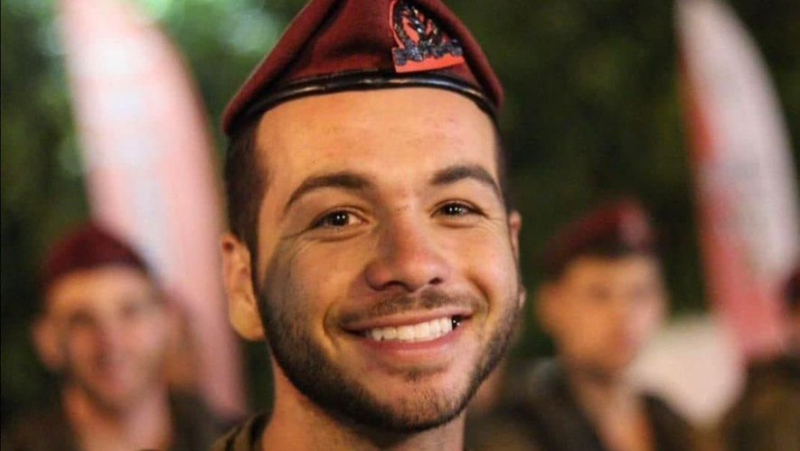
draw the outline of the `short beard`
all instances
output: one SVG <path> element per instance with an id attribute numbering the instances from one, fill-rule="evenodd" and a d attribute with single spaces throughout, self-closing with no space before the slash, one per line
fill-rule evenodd
<path id="1" fill-rule="evenodd" d="M 356 380 L 350 377 L 326 357 L 324 353 L 310 338 L 305 327 L 304 313 L 293 305 L 270 305 L 265 291 L 260 289 L 259 298 L 261 316 L 275 360 L 291 382 L 300 392 L 334 418 L 344 422 L 393 433 L 414 433 L 434 428 L 450 422 L 462 413 L 482 382 L 496 366 L 503 355 L 508 344 L 519 314 L 517 306 L 518 293 L 511 299 L 504 300 L 505 308 L 497 328 L 493 331 L 480 359 L 470 375 L 466 389 L 454 394 L 446 390 L 421 389 L 397 406 L 381 403 Z M 383 310 L 405 310 L 410 305 L 450 304 L 462 302 L 438 291 L 429 291 L 415 301 L 406 297 L 391 299 L 381 303 Z M 417 371 L 409 371 L 403 375 L 410 383 L 427 376 Z"/>

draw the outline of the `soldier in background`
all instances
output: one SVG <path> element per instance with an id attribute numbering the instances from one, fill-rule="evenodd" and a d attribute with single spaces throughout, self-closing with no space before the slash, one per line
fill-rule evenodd
<path id="1" fill-rule="evenodd" d="M 636 201 L 624 200 L 599 208 L 566 227 L 549 242 L 545 254 L 545 281 L 538 291 L 536 314 L 545 331 L 554 341 L 558 357 L 534 365 L 523 371 L 511 371 L 512 377 L 506 383 L 506 405 L 498 415 L 488 416 L 472 425 L 482 430 L 473 432 L 475 449 L 532 449 L 550 451 L 633 450 L 684 450 L 693 448 L 691 428 L 664 401 L 639 389 L 630 380 L 631 365 L 651 336 L 659 328 L 667 306 L 667 296 L 662 278 L 660 263 L 655 251 L 653 232 L 647 215 Z"/>
<path id="2" fill-rule="evenodd" d="M 732 451 L 791 451 L 800 450 L 800 267 L 797 267 L 787 283 L 784 294 L 790 333 L 786 352 L 772 361 L 755 363 L 748 370 L 746 386 L 742 396 L 723 422 L 724 438 L 726 442 L 726 448 Z"/>
<path id="3" fill-rule="evenodd" d="M 52 406 L 18 421 L 2 438 L 3 451 L 22 450 L 112 450 L 153 449 L 199 450 L 208 448 L 219 431 L 217 423 L 201 401 L 189 395 L 173 392 L 167 384 L 166 359 L 176 318 L 175 306 L 169 303 L 142 258 L 128 245 L 102 228 L 90 223 L 78 228 L 52 247 L 43 267 L 43 301 L 33 329 L 36 348 L 44 364 L 60 377 L 60 400 Z"/>

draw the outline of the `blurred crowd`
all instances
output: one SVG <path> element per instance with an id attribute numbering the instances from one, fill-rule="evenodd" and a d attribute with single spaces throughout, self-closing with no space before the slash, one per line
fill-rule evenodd
<path id="1" fill-rule="evenodd" d="M 745 385 L 727 414 L 716 425 L 696 427 L 659 395 L 648 391 L 632 377 L 632 367 L 668 312 L 668 298 L 659 264 L 654 228 L 640 204 L 626 200 L 590 212 L 555 235 L 544 254 L 546 281 L 536 290 L 532 321 L 538 321 L 555 342 L 556 354 L 551 358 L 514 363 L 501 369 L 497 380 L 489 379 L 473 403 L 467 433 L 474 449 L 499 450 L 634 450 L 645 449 L 670 450 L 700 449 L 727 450 L 800 450 L 800 267 L 787 279 L 783 295 L 786 319 L 791 325 L 784 352 L 771 359 L 753 362 L 747 369 Z"/>
<path id="2" fill-rule="evenodd" d="M 537 321 L 555 343 L 556 355 L 534 361 L 506 359 L 484 383 L 469 407 L 466 434 L 469 450 L 672 450 L 791 451 L 800 449 L 800 271 L 796 270 L 785 284 L 785 313 L 791 329 L 784 352 L 768 360 L 754 362 L 748 367 L 745 386 L 723 419 L 710 430 L 698 430 L 662 397 L 639 386 L 631 376 L 631 368 L 669 312 L 669 300 L 659 262 L 657 234 L 646 210 L 636 200 L 627 198 L 601 206 L 557 231 L 542 254 L 546 279 L 534 292 L 530 321 Z M 133 247 L 96 224 L 86 223 L 54 243 L 42 267 L 41 279 L 45 292 L 31 330 L 42 363 L 59 376 L 60 396 L 51 404 L 15 420 L 3 434 L 3 450 L 136 449 L 147 443 L 159 443 L 161 449 L 204 450 L 237 418 L 221 418 L 207 407 L 196 387 L 191 334 L 179 307 L 159 288 L 159 282 Z"/>
<path id="3" fill-rule="evenodd" d="M 335 2 L 316 0 L 306 8 L 231 101 L 222 121 L 230 145 L 224 165 L 229 227 L 219 243 L 201 243 L 222 253 L 220 289 L 227 290 L 230 322 L 242 338 L 269 344 L 275 407 L 249 417 L 220 410 L 209 397 L 207 347 L 199 345 L 200 322 L 165 287 L 164 280 L 139 247 L 95 219 L 65 233 L 49 246 L 38 273 L 41 294 L 29 330 L 33 348 L 58 385 L 50 402 L 4 421 L 1 450 L 252 449 L 268 443 L 311 443 L 336 436 L 340 450 L 354 443 L 373 448 L 423 443 L 459 446 L 465 422 L 464 446 L 472 450 L 610 451 L 671 450 L 750 451 L 800 451 L 800 265 L 781 281 L 780 308 L 787 333 L 778 350 L 755 358 L 737 353 L 741 385 L 710 424 L 699 422 L 669 395 L 641 382 L 636 372 L 647 349 L 671 317 L 671 298 L 666 282 L 660 228 L 641 200 L 631 195 L 594 205 L 553 230 L 535 258 L 520 258 L 519 232 L 524 219 L 509 201 L 497 115 L 504 99 L 501 85 L 482 50 L 460 20 L 438 1 Z M 553 353 L 522 357 L 501 351 L 535 326 L 553 343 Z M 458 272 L 476 294 L 474 302 L 442 281 Z M 131 140 L 132 161 L 141 156 L 139 129 L 119 134 Z M 196 195 L 197 185 L 180 181 L 167 167 L 164 179 Z M 107 181 L 135 185 L 148 168 L 125 182 L 113 166 Z M 116 131 L 136 121 L 123 114 L 109 128 Z M 535 285 L 523 285 L 523 272 L 542 275 Z M 326 334 L 331 310 L 337 321 L 333 341 Z M 264 134 L 278 142 L 264 158 Z M 155 188 L 141 204 L 149 208 L 160 192 Z M 186 201 L 186 212 L 212 200 Z M 356 279 L 362 292 L 354 296 L 348 277 Z M 321 201 L 325 189 L 341 197 Z M 136 110 L 147 119 L 158 108 Z M 345 352 L 329 351 L 336 339 Z M 137 217 L 154 223 L 147 209 Z M 178 157 L 175 172 L 188 172 Z M 187 248 L 199 247 L 187 233 Z M 286 197 L 281 216 L 277 196 Z M 209 198 L 217 180 L 208 179 Z M 520 268 L 533 260 L 540 268 Z M 213 173 L 202 161 L 202 175 Z"/>

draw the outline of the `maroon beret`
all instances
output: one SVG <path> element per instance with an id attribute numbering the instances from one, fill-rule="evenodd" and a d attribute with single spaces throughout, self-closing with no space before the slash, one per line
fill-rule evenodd
<path id="1" fill-rule="evenodd" d="M 148 268 L 143 258 L 129 245 L 115 235 L 96 224 L 90 222 L 82 225 L 69 232 L 62 238 L 51 246 L 45 258 L 42 270 L 42 287 L 45 292 L 59 279 L 64 276 L 78 271 L 97 268 L 112 265 L 121 265 L 131 267 L 149 275 Z"/>
<path id="2" fill-rule="evenodd" d="M 549 241 L 545 247 L 544 260 L 546 275 L 552 279 L 558 278 L 572 261 L 581 256 L 591 256 L 616 257 L 631 254 L 655 254 L 655 236 L 648 214 L 637 200 L 629 199 L 622 199 L 601 206 L 566 226 Z"/>
<path id="3" fill-rule="evenodd" d="M 418 86 L 436 87 L 460 93 L 472 99 L 493 117 L 502 104 L 503 96 L 502 88 L 485 55 L 469 31 L 440 0 L 312 0 L 291 23 L 273 50 L 257 67 L 230 102 L 223 115 L 223 129 L 228 135 L 244 120 L 256 117 L 279 103 L 303 96 L 343 91 Z"/>

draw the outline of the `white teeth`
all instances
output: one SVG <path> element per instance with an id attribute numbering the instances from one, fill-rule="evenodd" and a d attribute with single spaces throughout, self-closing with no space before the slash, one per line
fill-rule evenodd
<path id="1" fill-rule="evenodd" d="M 453 330 L 453 319 L 449 317 L 445 317 L 421 323 L 396 327 L 387 327 L 371 329 L 365 333 L 366 337 L 376 341 L 398 341 L 407 342 L 430 341 L 449 333 Z"/>
<path id="2" fill-rule="evenodd" d="M 421 323 L 414 326 L 415 338 L 416 341 L 423 340 L 428 340 L 431 335 L 430 324 L 426 322 L 427 323 Z"/>
<path id="3" fill-rule="evenodd" d="M 450 318 L 443 318 L 439 320 L 441 334 L 450 333 L 453 329 L 453 320 Z"/>
<path id="4" fill-rule="evenodd" d="M 413 326 L 402 326 L 397 329 L 397 339 L 403 341 L 413 341 L 415 335 Z"/>

